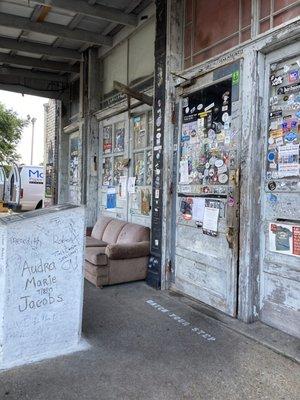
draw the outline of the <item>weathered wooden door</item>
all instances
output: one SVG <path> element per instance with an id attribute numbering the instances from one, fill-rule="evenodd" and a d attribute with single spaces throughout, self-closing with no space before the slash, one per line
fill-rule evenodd
<path id="1" fill-rule="evenodd" d="M 201 77 L 192 88 L 183 91 L 181 95 L 182 117 L 178 151 L 177 217 L 176 224 L 175 266 L 175 289 L 218 309 L 232 316 L 236 316 L 238 263 L 239 192 L 239 146 L 240 124 L 240 64 L 236 63 Z"/>
<path id="2" fill-rule="evenodd" d="M 70 134 L 69 141 L 69 202 L 75 204 L 81 204 L 81 189 L 82 167 L 82 149 L 80 137 L 79 132 L 75 132 Z"/>
<path id="3" fill-rule="evenodd" d="M 262 115 L 262 134 L 265 140 L 265 160 L 262 177 L 262 185 L 261 196 L 262 200 L 261 247 L 260 292 L 260 320 L 300 338 L 300 193 L 299 162 L 300 124 L 300 56 L 298 43 L 272 53 L 265 57 L 265 91 L 264 96 L 265 102 Z"/>

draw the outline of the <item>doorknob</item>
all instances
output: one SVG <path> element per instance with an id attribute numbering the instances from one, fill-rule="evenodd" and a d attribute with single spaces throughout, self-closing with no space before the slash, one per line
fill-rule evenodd
<path id="1" fill-rule="evenodd" d="M 228 227 L 226 235 L 226 239 L 228 243 L 230 249 L 232 249 L 234 245 L 234 228 L 232 227 Z"/>

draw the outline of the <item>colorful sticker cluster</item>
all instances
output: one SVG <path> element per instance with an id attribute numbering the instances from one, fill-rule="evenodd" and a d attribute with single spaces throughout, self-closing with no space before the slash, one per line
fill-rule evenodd
<path id="1" fill-rule="evenodd" d="M 270 85 L 269 114 L 269 126 L 267 156 L 267 171 L 266 176 L 268 189 L 272 191 L 279 189 L 290 188 L 297 183 L 299 176 L 299 154 L 300 132 L 300 60 L 283 66 L 275 64 L 271 66 Z"/>
<path id="2" fill-rule="evenodd" d="M 183 122 L 181 135 L 180 152 L 180 184 L 185 185 L 202 185 L 204 193 L 215 192 L 209 187 L 218 185 L 220 189 L 219 194 L 223 193 L 221 186 L 228 185 L 229 181 L 229 173 L 231 161 L 231 140 L 232 136 L 231 127 L 231 80 L 227 80 L 218 84 L 214 85 L 184 99 L 183 116 Z"/>

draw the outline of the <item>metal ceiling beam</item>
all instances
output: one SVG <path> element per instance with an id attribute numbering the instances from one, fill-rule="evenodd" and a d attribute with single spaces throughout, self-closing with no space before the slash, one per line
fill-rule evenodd
<path id="1" fill-rule="evenodd" d="M 45 61 L 34 58 L 19 56 L 12 56 L 2 53 L 0 56 L 0 63 L 7 64 L 11 64 L 15 65 L 24 66 L 46 70 L 50 70 L 64 72 L 79 72 L 79 68 L 77 66 L 73 66 L 66 63 L 51 61 L 45 60 Z"/>
<path id="2" fill-rule="evenodd" d="M 91 5 L 83 0 L 71 0 L 73 1 L 65 0 L 34 0 L 35 3 L 43 5 L 46 5 L 70 11 L 83 15 L 90 17 L 109 21 L 124 25 L 135 26 L 139 23 L 136 15 L 129 15 L 115 8 L 97 4 Z"/>
<path id="3" fill-rule="evenodd" d="M 62 25 L 46 22 L 39 23 L 31 21 L 27 18 L 22 17 L 10 14 L 0 13 L 0 25 L 2 26 L 34 32 L 77 41 L 81 42 L 94 44 L 100 46 L 98 45 L 112 46 L 112 39 L 103 35 L 95 33 L 80 29 L 71 30 L 67 27 Z"/>
<path id="4" fill-rule="evenodd" d="M 81 61 L 82 57 L 81 53 L 75 50 L 64 48 L 55 48 L 51 46 L 32 42 L 26 41 L 19 41 L 12 39 L 0 37 L 0 48 L 18 51 L 22 51 L 34 54 L 38 54 L 46 56 L 60 57 L 66 59 Z"/>
<path id="5" fill-rule="evenodd" d="M 0 67 L 0 75 L 13 76 L 15 76 L 23 78 L 28 78 L 35 79 L 52 82 L 54 82 L 52 81 L 66 83 L 69 81 L 68 76 L 64 76 L 52 73 L 39 72 L 39 71 L 35 72 L 28 70 L 20 68 L 6 67 Z"/>

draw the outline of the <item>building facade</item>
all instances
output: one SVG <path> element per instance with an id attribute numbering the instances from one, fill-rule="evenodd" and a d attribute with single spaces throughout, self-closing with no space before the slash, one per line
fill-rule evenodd
<path id="1" fill-rule="evenodd" d="M 260 320 L 292 335 L 300 336 L 300 278 L 299 142 L 300 126 L 300 1 L 284 0 L 238 0 L 222 1 L 186 0 L 162 1 L 158 0 L 140 11 L 136 28 L 123 28 L 114 35 L 112 47 L 106 50 L 91 48 L 84 52 L 79 75 L 75 76 L 58 107 L 60 130 L 58 141 L 58 202 L 86 203 L 88 226 L 92 226 L 99 215 L 107 215 L 149 226 L 152 233 L 148 283 L 157 288 L 175 290 L 246 322 Z"/>

